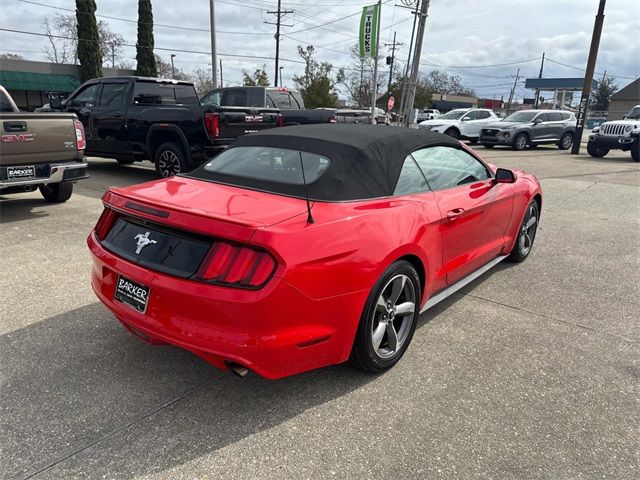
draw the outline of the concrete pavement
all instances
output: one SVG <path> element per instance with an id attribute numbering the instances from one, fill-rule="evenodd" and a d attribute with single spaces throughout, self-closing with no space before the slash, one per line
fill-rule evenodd
<path id="1" fill-rule="evenodd" d="M 640 475 L 640 301 L 640 165 L 618 151 L 602 159 L 576 157 L 548 146 L 522 152 L 477 149 L 498 166 L 522 168 L 540 176 L 545 194 L 539 231 L 531 257 L 521 265 L 503 264 L 423 316 L 408 352 L 396 367 L 382 376 L 369 376 L 342 364 L 275 382 L 252 375 L 242 380 L 214 369 L 190 354 L 173 347 L 150 347 L 128 334 L 97 301 L 89 284 L 89 258 L 84 239 L 101 212 L 100 196 L 108 185 L 124 185 L 156 178 L 149 164 L 124 167 L 103 159 L 90 161 L 92 179 L 78 184 L 74 196 L 64 205 L 46 205 L 37 194 L 0 197 L 0 432 L 0 479 L 138 478 L 155 479 L 178 478 L 356 478 L 635 479 Z"/>

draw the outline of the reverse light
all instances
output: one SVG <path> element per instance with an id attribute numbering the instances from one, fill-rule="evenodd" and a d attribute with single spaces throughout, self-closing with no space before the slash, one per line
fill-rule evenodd
<path id="1" fill-rule="evenodd" d="M 76 140 L 77 150 L 84 150 L 86 147 L 86 142 L 85 131 L 82 122 L 75 120 L 74 123 L 75 132 Z"/>
<path id="2" fill-rule="evenodd" d="M 105 207 L 95 227 L 95 233 L 99 240 L 104 240 L 108 234 L 112 227 L 117 217 L 117 212 L 109 207 Z"/>
<path id="3" fill-rule="evenodd" d="M 269 253 L 249 247 L 231 244 L 226 242 L 216 242 L 211 248 L 196 276 L 200 280 L 212 283 L 248 288 L 258 288 L 265 284 L 271 277 L 276 267 L 276 261 Z"/>
<path id="4" fill-rule="evenodd" d="M 208 133 L 211 138 L 218 138 L 220 135 L 220 117 L 218 113 L 205 112 L 204 119 L 205 127 Z"/>

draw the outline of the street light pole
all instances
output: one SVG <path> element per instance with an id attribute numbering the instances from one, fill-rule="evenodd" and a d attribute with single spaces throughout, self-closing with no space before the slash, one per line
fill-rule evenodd
<path id="1" fill-rule="evenodd" d="M 176 54 L 171 54 L 170 59 L 171 57 L 171 61 L 172 77 L 170 78 L 174 79 L 175 77 L 174 60 L 174 59 L 176 56 Z"/>
<path id="2" fill-rule="evenodd" d="M 216 89 L 218 85 L 217 62 L 216 44 L 215 23 L 215 0 L 210 0 L 210 28 L 211 34 L 212 74 L 212 87 Z"/>
<path id="3" fill-rule="evenodd" d="M 576 130 L 574 136 L 571 154 L 579 154 L 589 98 L 592 87 L 594 73 L 604 19 L 604 11 L 606 0 L 600 0 L 597 14 L 595 20 L 590 49 L 581 98 L 577 114 Z"/>

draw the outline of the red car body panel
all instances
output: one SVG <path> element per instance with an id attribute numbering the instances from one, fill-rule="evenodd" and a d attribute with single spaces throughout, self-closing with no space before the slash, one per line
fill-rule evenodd
<path id="1" fill-rule="evenodd" d="M 422 306 L 430 296 L 492 259 L 512 250 L 526 206 L 541 191 L 536 178 L 520 172 L 515 184 L 495 184 L 490 180 L 441 191 L 362 201 L 334 202 L 313 202 L 314 223 L 308 223 L 305 200 L 183 177 L 177 177 L 121 189 L 111 189 L 103 196 L 104 205 L 124 215 L 180 230 L 265 248 L 277 260 L 277 269 L 263 288 L 251 290 L 209 284 L 148 269 L 116 255 L 103 246 L 94 229 L 87 240 L 93 262 L 91 281 L 97 296 L 129 330 L 151 342 L 173 344 L 189 350 L 222 369 L 229 362 L 241 364 L 267 378 L 275 379 L 348 360 L 360 318 L 371 288 L 389 265 L 402 257 L 413 262 L 423 281 Z M 147 310 L 143 314 L 113 298 L 119 274 L 151 288 Z M 455 218 L 447 217 L 447 213 L 460 208 L 464 211 Z"/>

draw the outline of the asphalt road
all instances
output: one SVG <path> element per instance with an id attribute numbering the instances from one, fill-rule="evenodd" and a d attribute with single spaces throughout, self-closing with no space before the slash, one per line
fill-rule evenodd
<path id="1" fill-rule="evenodd" d="M 530 258 L 520 265 L 503 264 L 423 316 L 407 354 L 395 368 L 381 376 L 366 375 L 343 364 L 274 382 L 251 375 L 243 380 L 217 370 L 188 353 L 172 347 L 150 347 L 128 334 L 96 299 L 89 285 L 89 256 L 84 240 L 101 212 L 100 196 L 108 185 L 126 185 L 155 178 L 148 165 L 122 167 L 111 161 L 91 160 L 91 179 L 79 183 L 71 200 L 64 205 L 46 205 L 36 193 L 0 198 L 0 477 L 13 479 L 130 478 L 161 479 L 349 478 L 546 479 L 636 479 L 640 477 L 640 295 L 640 165 L 621 152 L 598 160 L 543 147 L 520 153 L 479 148 L 493 164 L 527 169 L 541 178 L 545 194 L 539 232 Z"/>

